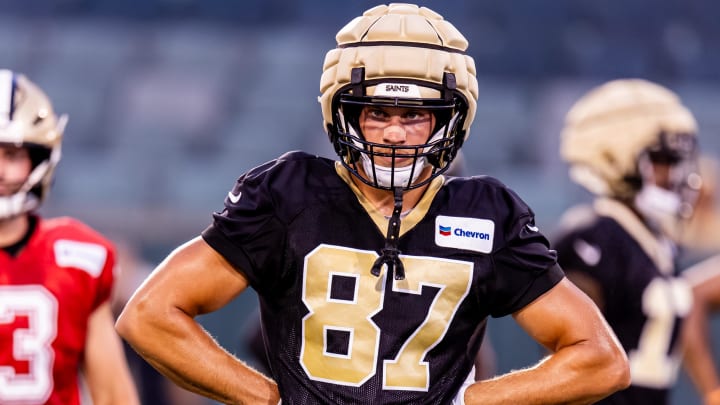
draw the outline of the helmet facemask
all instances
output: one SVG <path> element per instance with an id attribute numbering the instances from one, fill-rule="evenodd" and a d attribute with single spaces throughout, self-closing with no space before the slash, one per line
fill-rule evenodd
<path id="1" fill-rule="evenodd" d="M 638 158 L 637 177 L 628 181 L 634 181 L 637 186 L 638 190 L 633 199 L 634 206 L 643 217 L 654 225 L 669 234 L 676 234 L 681 223 L 692 215 L 694 206 L 700 191 L 702 182 L 699 173 L 696 140 L 693 134 L 672 134 L 663 131 L 659 137 L 659 142 L 643 151 Z M 660 166 L 665 173 L 658 176 Z"/>
<path id="2" fill-rule="evenodd" d="M 7 70 L 0 70 L 0 143 L 27 148 L 30 154 L 32 169 L 26 180 L 13 195 L 0 197 L 0 219 L 11 218 L 36 209 L 48 195 L 55 168 L 61 158 L 61 141 L 67 121 L 67 115 L 57 116 L 54 112 L 50 101 L 42 90 L 23 75 Z"/>
<path id="3" fill-rule="evenodd" d="M 462 129 L 467 112 L 467 102 L 461 93 L 455 91 L 453 73 L 445 73 L 442 85 L 405 79 L 386 79 L 364 80 L 364 69 L 354 68 L 352 74 L 353 82 L 337 92 L 332 104 L 333 121 L 328 130 L 333 145 L 343 165 L 360 180 L 373 187 L 386 190 L 398 188 L 408 190 L 420 187 L 446 171 L 464 141 L 465 133 Z M 368 106 L 383 107 L 403 107 L 429 111 L 435 119 L 434 127 L 425 143 L 414 145 L 391 145 L 371 142 L 366 139 L 360 128 L 360 117 L 363 109 Z M 390 159 L 390 166 L 383 166 L 375 162 L 379 158 Z M 410 159 L 411 163 L 395 164 L 400 160 Z M 421 92 L 435 95 L 435 97 L 423 97 Z"/>

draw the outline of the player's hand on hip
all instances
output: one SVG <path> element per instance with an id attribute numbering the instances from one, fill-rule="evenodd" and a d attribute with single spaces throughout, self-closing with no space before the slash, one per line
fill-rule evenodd
<path id="1" fill-rule="evenodd" d="M 718 387 L 714 389 L 705 394 L 703 403 L 705 404 L 703 405 L 720 405 L 720 387 Z"/>

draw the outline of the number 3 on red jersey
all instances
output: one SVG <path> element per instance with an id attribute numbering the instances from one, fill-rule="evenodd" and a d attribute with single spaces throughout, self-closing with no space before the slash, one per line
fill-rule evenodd
<path id="1" fill-rule="evenodd" d="M 0 330 L 5 329 L 19 317 L 27 317 L 27 327 L 17 328 L 11 331 L 11 361 L 28 362 L 28 374 L 17 374 L 15 367 L 11 364 L 5 364 L 7 355 L 0 359 L 0 403 L 4 404 L 22 400 L 23 402 L 42 403 L 48 399 L 53 389 L 52 371 L 54 357 L 51 345 L 57 333 L 57 302 L 54 296 L 42 286 L 36 285 L 26 286 L 0 286 Z"/>

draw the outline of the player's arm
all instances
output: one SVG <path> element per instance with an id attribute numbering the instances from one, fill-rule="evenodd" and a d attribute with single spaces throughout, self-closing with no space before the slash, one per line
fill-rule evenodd
<path id="1" fill-rule="evenodd" d="M 86 350 L 82 367 L 94 405 L 114 404 L 119 405 L 139 405 L 140 403 L 126 360 L 121 341 L 113 327 L 114 319 L 109 302 L 105 302 L 92 313 L 89 319 L 86 346 Z"/>
<path id="2" fill-rule="evenodd" d="M 198 237 L 178 248 L 156 268 L 130 299 L 116 323 L 116 327 L 121 336 L 126 339 L 141 356 L 162 373 L 184 388 L 224 403 L 278 404 L 279 399 L 278 389 L 273 381 L 252 369 L 223 349 L 194 319 L 198 315 L 215 311 L 228 303 L 248 286 L 246 279 L 202 239 Z"/>
<path id="3" fill-rule="evenodd" d="M 549 291 L 513 315 L 517 322 L 534 339 L 548 349 L 551 354 L 534 366 L 473 384 L 465 391 L 465 404 L 496 404 L 521 403 L 526 405 L 541 404 L 589 404 L 629 385 L 630 381 L 629 369 L 625 353 L 594 303 L 568 280 L 564 279 Z"/>
<path id="4" fill-rule="evenodd" d="M 575 271 L 571 269 L 565 269 L 566 277 L 581 290 L 592 299 L 601 311 L 605 311 L 605 300 L 601 285 L 596 279 L 584 272 L 579 271 Z"/>
<path id="5" fill-rule="evenodd" d="M 684 367 L 697 389 L 703 397 L 705 405 L 720 405 L 720 379 L 715 365 L 709 335 L 708 319 L 711 313 L 720 309 L 720 256 L 703 261 L 687 270 L 684 274 L 693 287 L 693 305 L 690 313 L 684 320 L 682 337 L 684 350 Z"/>

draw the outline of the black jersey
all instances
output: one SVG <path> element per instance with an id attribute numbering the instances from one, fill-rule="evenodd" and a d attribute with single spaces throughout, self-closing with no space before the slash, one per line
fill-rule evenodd
<path id="1" fill-rule="evenodd" d="M 503 316 L 519 310 L 559 282 L 563 275 L 545 237 L 534 226 L 534 214 L 513 192 L 494 179 L 486 177 L 435 179 L 415 208 L 403 218 L 398 245 L 407 278 L 398 281 L 384 269 L 378 278 L 369 271 L 384 245 L 388 220 L 373 208 L 356 189 L 345 169 L 329 160 L 293 151 L 240 177 L 226 199 L 224 211 L 215 214 L 213 224 L 203 232 L 203 238 L 246 277 L 259 296 L 262 325 L 272 374 L 279 385 L 283 404 L 450 404 L 471 372 L 488 316 Z"/>
<path id="2" fill-rule="evenodd" d="M 599 403 L 636 405 L 645 404 L 661 405 L 669 403 L 669 390 L 676 381 L 679 366 L 678 335 L 681 321 L 691 307 L 691 293 L 687 284 L 678 276 L 674 263 L 675 249 L 669 241 L 652 233 L 631 210 L 621 203 L 607 199 L 600 199 L 591 207 L 579 207 L 571 210 L 561 235 L 554 239 L 554 246 L 558 253 L 558 261 L 569 275 L 578 272 L 593 279 L 601 290 L 604 316 L 618 337 L 628 356 L 631 370 L 631 387 L 614 394 Z"/>

